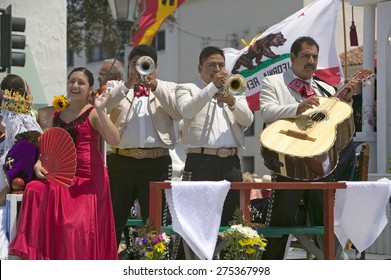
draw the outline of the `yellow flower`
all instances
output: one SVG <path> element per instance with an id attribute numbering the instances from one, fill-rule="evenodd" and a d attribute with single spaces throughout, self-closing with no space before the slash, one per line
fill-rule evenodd
<path id="1" fill-rule="evenodd" d="M 241 239 L 240 238 L 239 243 L 242 247 L 249 245 L 252 245 L 252 242 L 250 238 L 243 238 L 245 239 Z"/>
<path id="2" fill-rule="evenodd" d="M 252 247 L 247 247 L 246 249 L 246 253 L 250 255 L 254 253 L 256 250 Z"/>
<path id="3" fill-rule="evenodd" d="M 253 238 L 254 242 L 256 243 L 260 243 L 263 241 L 259 238 L 261 237 L 257 237 Z"/>
<path id="4" fill-rule="evenodd" d="M 52 104 L 55 108 L 55 110 L 62 110 L 68 107 L 70 103 L 68 99 L 63 95 L 56 95 L 58 96 L 54 96 L 54 98 L 52 102 Z"/>
<path id="5" fill-rule="evenodd" d="M 265 251 L 266 244 L 266 240 L 254 230 L 251 227 L 245 226 L 241 225 L 233 225 L 228 229 L 220 234 L 223 238 L 227 239 L 225 247 L 225 253 L 224 259 L 231 260 L 237 260 L 242 259 L 253 260 L 260 259 L 262 251 Z"/>
<path id="6" fill-rule="evenodd" d="M 162 242 L 158 242 L 158 243 L 154 245 L 154 250 L 160 254 L 164 253 L 166 249 L 166 245 Z"/>
<path id="7" fill-rule="evenodd" d="M 153 252 L 152 251 L 148 251 L 147 254 L 147 258 L 148 260 L 152 260 L 154 255 L 153 256 Z"/>

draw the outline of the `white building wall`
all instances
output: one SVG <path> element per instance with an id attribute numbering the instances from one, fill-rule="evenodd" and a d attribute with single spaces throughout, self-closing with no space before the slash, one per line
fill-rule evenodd
<path id="1" fill-rule="evenodd" d="M 175 28 L 171 25 L 167 24 L 163 24 L 161 28 L 165 30 L 166 34 L 166 46 L 165 50 L 158 51 L 158 77 L 163 80 L 167 80 L 175 82 L 180 82 L 180 73 L 183 69 L 179 66 L 179 55 L 182 51 L 181 49 L 181 45 L 179 40 L 180 32 L 178 28 Z"/>
<path id="2" fill-rule="evenodd" d="M 12 73 L 20 75 L 29 82 L 35 103 L 40 103 L 39 105 L 48 105 L 41 103 L 51 102 L 53 95 L 66 94 L 66 26 L 67 20 L 66 1 L 62 0 L 51 0 L 50 3 L 45 0 L 35 0 L 31 1 L 21 0 L 1 0 L 0 7 L 5 8 L 12 3 L 12 15 L 16 17 L 22 17 L 26 18 L 26 32 L 25 30 L 27 48 L 26 53 L 27 57 L 26 62 L 26 67 L 11 67 Z M 4 77 L 6 73 L 0 73 L 0 78 Z"/>

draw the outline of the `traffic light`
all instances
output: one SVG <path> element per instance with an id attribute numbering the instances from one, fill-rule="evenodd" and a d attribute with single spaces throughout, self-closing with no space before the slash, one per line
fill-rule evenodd
<path id="1" fill-rule="evenodd" d="M 5 72 L 7 68 L 10 74 L 11 66 L 15 66 L 24 67 L 25 63 L 25 52 L 13 52 L 12 49 L 16 49 L 23 50 L 26 45 L 26 36 L 20 33 L 26 31 L 25 30 L 26 22 L 25 18 L 12 17 L 12 9 L 10 4 L 6 9 L 0 9 L 0 15 L 1 19 L 0 24 L 1 29 L 0 56 L 0 72 Z M 19 33 L 13 33 L 18 31 Z"/>

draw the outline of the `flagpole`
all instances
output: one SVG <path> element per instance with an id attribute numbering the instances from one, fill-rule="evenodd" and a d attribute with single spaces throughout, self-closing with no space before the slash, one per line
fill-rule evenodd
<path id="1" fill-rule="evenodd" d="M 342 6 L 343 24 L 343 28 L 344 46 L 344 59 L 345 63 L 344 64 L 344 75 L 345 79 L 347 78 L 348 74 L 347 64 L 348 64 L 347 58 L 347 54 L 346 31 L 346 27 L 345 10 L 345 3 L 344 5 L 345 0 L 342 0 Z"/>

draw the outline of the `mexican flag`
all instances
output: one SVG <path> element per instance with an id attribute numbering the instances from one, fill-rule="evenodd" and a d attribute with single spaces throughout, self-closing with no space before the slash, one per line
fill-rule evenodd
<path id="1" fill-rule="evenodd" d="M 260 109 L 260 105 L 259 96 L 263 77 L 283 72 L 290 69 L 290 48 L 292 44 L 298 37 L 305 36 L 309 36 L 315 39 L 319 45 L 319 57 L 317 70 L 315 74 L 322 79 L 333 85 L 339 85 L 343 78 L 343 73 L 336 47 L 335 38 L 338 10 L 338 0 L 317 0 L 308 5 L 290 16 L 281 22 L 270 27 L 263 33 L 255 37 L 250 44 L 241 50 L 229 48 L 224 49 L 226 60 L 226 67 L 232 74 L 238 73 L 245 77 L 247 81 L 247 87 L 246 96 L 251 110 L 255 111 Z"/>
<path id="2" fill-rule="evenodd" d="M 132 43 L 134 47 L 140 44 L 146 44 L 150 45 L 156 33 L 159 29 L 161 25 L 169 15 L 170 15 L 186 0 L 150 0 L 146 1 L 140 1 L 140 11 L 144 11 L 140 18 L 139 22 L 139 26 L 137 31 L 132 37 Z"/>

